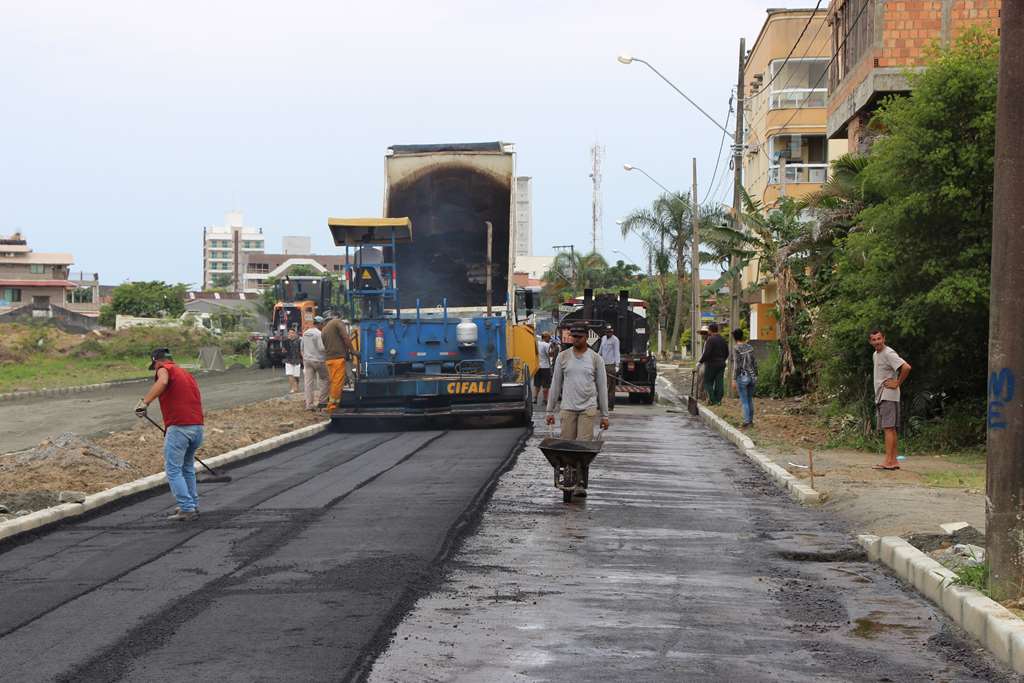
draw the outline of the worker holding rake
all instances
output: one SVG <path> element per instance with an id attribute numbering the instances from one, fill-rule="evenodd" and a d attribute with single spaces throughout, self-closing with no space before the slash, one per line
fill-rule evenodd
<path id="1" fill-rule="evenodd" d="M 202 443 L 204 422 L 201 397 L 198 385 L 191 374 L 174 363 L 169 348 L 159 348 L 152 351 L 149 369 L 155 371 L 154 382 L 151 388 L 135 407 L 135 413 L 140 418 L 147 417 L 148 405 L 159 398 L 165 429 L 164 451 L 165 459 L 165 471 L 171 492 L 177 503 L 177 509 L 167 519 L 173 521 L 194 521 L 198 516 L 198 498 L 195 469 L 195 454 Z"/>

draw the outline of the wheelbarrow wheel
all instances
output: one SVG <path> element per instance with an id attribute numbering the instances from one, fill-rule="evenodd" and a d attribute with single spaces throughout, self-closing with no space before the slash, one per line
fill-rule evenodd
<path id="1" fill-rule="evenodd" d="M 562 494 L 563 492 L 563 502 L 567 504 L 572 502 L 573 491 L 568 489 L 563 489 Z"/>

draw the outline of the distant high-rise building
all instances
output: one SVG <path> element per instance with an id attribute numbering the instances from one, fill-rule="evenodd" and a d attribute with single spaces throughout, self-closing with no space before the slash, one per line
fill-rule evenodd
<path id="1" fill-rule="evenodd" d="M 532 238 L 532 191 L 531 178 L 527 176 L 516 176 L 515 181 L 515 204 L 513 217 L 514 237 L 514 256 L 531 256 L 533 251 Z"/>
<path id="2" fill-rule="evenodd" d="M 265 242 L 262 229 L 244 226 L 242 212 L 228 212 L 225 217 L 225 225 L 221 226 L 204 227 L 203 246 L 203 289 L 219 285 L 231 291 L 245 291 L 250 289 L 245 281 L 246 268 L 249 253 L 263 253 L 265 249 Z"/>

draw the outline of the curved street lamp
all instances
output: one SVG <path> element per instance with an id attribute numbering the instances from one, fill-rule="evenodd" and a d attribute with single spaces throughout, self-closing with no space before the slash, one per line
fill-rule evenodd
<path id="1" fill-rule="evenodd" d="M 663 80 L 700 112 L 720 129 L 736 143 L 734 134 L 730 132 L 688 96 L 684 92 L 646 60 L 626 54 L 620 54 L 616 60 L 622 64 L 628 65 L 634 62 L 642 63 Z"/>

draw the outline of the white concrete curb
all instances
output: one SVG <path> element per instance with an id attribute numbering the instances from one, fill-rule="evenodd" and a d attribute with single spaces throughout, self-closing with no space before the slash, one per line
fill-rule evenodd
<path id="1" fill-rule="evenodd" d="M 931 601 L 942 608 L 953 620 L 999 659 L 1019 673 L 1024 673 L 1024 621 L 1005 608 L 976 590 L 968 587 L 951 584 L 956 575 L 900 537 L 880 537 L 873 535 L 859 535 L 857 540 L 867 553 L 869 559 L 886 565 L 902 580 L 910 584 Z"/>
<path id="2" fill-rule="evenodd" d="M 69 517 L 77 516 L 130 495 L 161 486 L 167 482 L 164 473 L 152 475 L 86 496 L 84 503 L 65 503 L 0 523 L 0 539 L 6 538 L 42 527 Z M 331 421 L 325 421 L 270 438 L 217 456 L 202 459 L 209 467 L 215 468 L 256 456 L 292 442 L 308 438 L 326 430 Z"/>
<path id="3" fill-rule="evenodd" d="M 701 419 L 717 431 L 725 438 L 735 444 L 739 450 L 759 467 L 781 488 L 787 490 L 792 497 L 802 504 L 817 505 L 823 503 L 826 495 L 811 488 L 756 448 L 752 440 L 720 417 L 702 405 L 699 408 Z"/>

